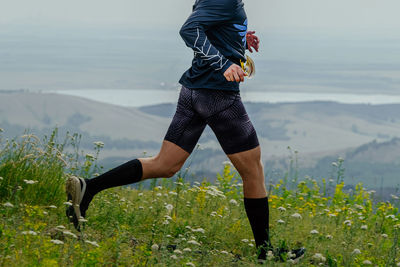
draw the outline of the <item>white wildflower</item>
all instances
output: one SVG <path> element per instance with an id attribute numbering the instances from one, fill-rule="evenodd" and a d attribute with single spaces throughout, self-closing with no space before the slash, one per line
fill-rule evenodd
<path id="1" fill-rule="evenodd" d="M 270 249 L 267 253 L 267 259 L 270 260 L 274 258 L 274 255 L 272 251 Z"/>
<path id="2" fill-rule="evenodd" d="M 361 254 L 361 251 L 358 249 L 354 249 L 352 253 L 353 255 L 357 255 Z"/>
<path id="3" fill-rule="evenodd" d="M 26 231 L 20 232 L 24 235 L 32 235 L 36 236 L 38 234 L 34 231 L 29 230 L 31 231 Z"/>
<path id="4" fill-rule="evenodd" d="M 166 219 L 163 223 L 164 225 L 168 225 L 169 223 L 168 219 L 167 221 Z"/>
<path id="5" fill-rule="evenodd" d="M 318 231 L 314 229 L 315 230 L 311 230 L 310 233 L 311 234 L 319 234 L 319 232 Z"/>
<path id="6" fill-rule="evenodd" d="M 351 226 L 352 224 L 353 223 L 349 220 L 346 220 L 342 223 L 348 226 Z"/>
<path id="7" fill-rule="evenodd" d="M 4 179 L 4 178 L 0 176 L 0 181 Z"/>
<path id="8" fill-rule="evenodd" d="M 62 203 L 68 206 L 72 206 L 73 205 L 72 202 L 69 201 L 67 202 Z"/>
<path id="9" fill-rule="evenodd" d="M 228 255 L 230 254 L 226 251 L 223 250 L 219 252 L 222 254 L 224 254 Z"/>
<path id="10" fill-rule="evenodd" d="M 196 229 L 192 229 L 193 232 L 199 232 L 204 234 L 205 232 L 206 231 L 202 228 L 198 228 Z"/>
<path id="11" fill-rule="evenodd" d="M 299 213 L 295 213 L 291 215 L 292 217 L 301 219 L 302 217 Z"/>
<path id="12" fill-rule="evenodd" d="M 337 208 L 337 209 L 334 210 L 339 213 L 343 210 Z"/>
<path id="13" fill-rule="evenodd" d="M 156 244 L 154 244 L 151 246 L 151 250 L 154 252 L 157 251 L 160 247 Z"/>
<path id="14" fill-rule="evenodd" d="M 48 212 L 44 211 L 43 212 L 44 215 L 48 215 Z"/>
<path id="15" fill-rule="evenodd" d="M 173 252 L 177 254 L 182 254 L 182 251 L 178 249 L 175 249 Z"/>
<path id="16" fill-rule="evenodd" d="M 214 211 L 210 213 L 210 217 L 211 216 L 215 217 L 217 214 L 218 213 Z"/>
<path id="17" fill-rule="evenodd" d="M 162 196 L 162 193 L 157 193 L 156 196 L 158 196 L 158 197 Z"/>
<path id="18" fill-rule="evenodd" d="M 169 211 L 167 212 L 171 212 L 173 208 L 173 205 L 172 204 L 168 204 L 164 207 Z"/>
<path id="19" fill-rule="evenodd" d="M 250 243 L 247 244 L 251 247 L 254 247 L 254 244 Z"/>
<path id="20" fill-rule="evenodd" d="M 284 224 L 285 223 L 282 219 L 280 219 L 276 221 L 278 222 L 276 223 Z"/>
<path id="21" fill-rule="evenodd" d="M 97 141 L 93 143 L 95 146 L 100 148 L 104 147 L 104 143 L 100 141 Z"/>
<path id="22" fill-rule="evenodd" d="M 85 240 L 85 242 L 92 245 L 96 247 L 99 247 L 98 243 L 95 241 L 93 241 Z"/>
<path id="23" fill-rule="evenodd" d="M 56 209 L 58 208 L 54 205 L 50 205 L 50 206 L 47 207 L 49 208 Z"/>
<path id="24" fill-rule="evenodd" d="M 372 265 L 372 262 L 368 260 L 364 260 L 363 263 L 365 265 Z"/>
<path id="25" fill-rule="evenodd" d="M 218 190 L 219 189 L 215 186 L 209 186 L 207 190 L 206 189 L 206 193 L 210 195 L 215 197 L 216 196 L 223 197 L 221 198 L 226 198 L 226 197 L 222 191 Z"/>
<path id="26" fill-rule="evenodd" d="M 326 236 L 327 239 L 332 239 L 333 237 L 333 236 L 329 234 L 327 235 Z"/>
<path id="27" fill-rule="evenodd" d="M 336 214 L 332 213 L 328 214 L 329 217 L 336 217 Z"/>
<path id="28" fill-rule="evenodd" d="M 229 161 L 225 161 L 221 164 L 226 165 L 234 166 L 233 165 L 230 161 Z"/>
<path id="29" fill-rule="evenodd" d="M 388 235 L 384 233 L 385 234 L 380 235 L 384 238 L 387 238 L 388 236 Z"/>
<path id="30" fill-rule="evenodd" d="M 3 204 L 3 206 L 8 207 L 14 207 L 14 205 L 9 202 L 7 202 Z"/>
<path id="31" fill-rule="evenodd" d="M 322 263 L 326 261 L 326 259 L 321 253 L 317 253 L 313 255 L 312 258 L 314 261 L 318 262 L 322 262 Z"/>
<path id="32" fill-rule="evenodd" d="M 238 204 L 236 200 L 234 199 L 232 199 L 228 202 L 233 205 L 237 205 Z"/>
<path id="33" fill-rule="evenodd" d="M 187 247 L 188 248 L 184 248 L 183 251 L 184 252 L 191 252 L 192 250 L 191 249 Z"/>
<path id="34" fill-rule="evenodd" d="M 170 191 L 169 194 L 172 195 L 177 195 L 177 192 L 173 191 Z"/>
<path id="35" fill-rule="evenodd" d="M 166 215 L 163 217 L 167 220 L 172 220 L 172 217 L 168 215 Z"/>
<path id="36" fill-rule="evenodd" d="M 141 192 L 137 194 L 139 195 L 137 196 L 143 196 L 143 193 Z"/>
<path id="37" fill-rule="evenodd" d="M 68 235 L 74 238 L 77 238 L 77 236 L 73 233 L 69 231 L 63 231 L 63 234 Z"/>
<path id="38" fill-rule="evenodd" d="M 362 216 L 357 217 L 360 219 L 358 220 L 362 220 L 366 217 Z"/>
<path id="39" fill-rule="evenodd" d="M 51 242 L 58 245 L 64 244 L 64 242 L 60 240 L 54 239 L 50 240 L 50 242 Z"/>
<path id="40" fill-rule="evenodd" d="M 190 240 L 189 239 L 188 244 L 198 245 L 199 247 L 201 244 L 194 240 Z"/>
<path id="41" fill-rule="evenodd" d="M 28 180 L 24 179 L 23 181 L 27 184 L 34 184 L 38 182 L 39 181 L 32 180 Z"/>
<path id="42" fill-rule="evenodd" d="M 88 222 L 88 220 L 87 220 L 83 217 L 81 216 L 78 221 L 81 222 Z"/>
<path id="43" fill-rule="evenodd" d="M 179 258 L 174 254 L 169 257 L 175 260 L 177 260 Z"/>
<path id="44" fill-rule="evenodd" d="M 394 219 L 396 218 L 395 215 L 391 214 L 386 216 L 385 217 L 385 218 L 389 218 Z"/>
<path id="45" fill-rule="evenodd" d="M 278 210 L 282 211 L 286 211 L 286 208 L 285 208 L 281 206 L 277 208 L 279 209 Z"/>
<path id="46" fill-rule="evenodd" d="M 368 228 L 368 226 L 366 225 L 362 225 L 360 228 L 363 230 L 367 230 Z"/>
<path id="47" fill-rule="evenodd" d="M 249 242 L 249 240 L 247 239 L 242 239 L 241 241 L 245 243 Z"/>
<path id="48" fill-rule="evenodd" d="M 364 208 L 364 207 L 358 204 L 356 204 L 354 205 L 356 209 L 363 210 Z"/>
<path id="49" fill-rule="evenodd" d="M 65 229 L 65 226 L 61 225 L 57 225 L 59 226 L 56 226 L 56 228 L 61 229 Z"/>
<path id="50" fill-rule="evenodd" d="M 90 160 L 94 160 L 95 158 L 95 156 L 91 154 L 87 153 L 86 156 L 86 158 Z"/>

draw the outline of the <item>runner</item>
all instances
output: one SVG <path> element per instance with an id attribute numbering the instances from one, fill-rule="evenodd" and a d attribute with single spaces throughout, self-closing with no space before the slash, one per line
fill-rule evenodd
<path id="1" fill-rule="evenodd" d="M 166 134 L 159 153 L 155 157 L 134 159 L 93 179 L 69 178 L 66 189 L 69 198 L 75 204 L 67 209 L 67 215 L 79 231 L 79 216 L 85 217 L 91 199 L 99 192 L 108 188 L 130 184 L 152 178 L 171 177 L 180 169 L 195 147 L 206 125 L 209 125 L 215 134 L 222 148 L 239 173 L 243 181 L 244 202 L 245 210 L 253 232 L 259 260 L 265 260 L 268 249 L 276 253 L 281 253 L 273 249 L 269 236 L 269 215 L 268 198 L 265 186 L 263 166 L 261 160 L 261 152 L 256 132 L 243 105 L 239 91 L 239 84 L 244 81 L 245 74 L 239 63 L 246 60 L 245 55 L 246 47 L 251 53 L 253 49 L 258 52 L 259 40 L 254 31 L 247 31 L 247 18 L 242 0 L 197 0 L 189 17 L 180 30 L 180 34 L 187 46 L 194 50 L 194 56 L 191 68 L 184 73 L 180 80 L 182 86 L 175 114 Z M 304 255 L 305 248 L 291 250 L 291 259 L 298 259 Z"/>

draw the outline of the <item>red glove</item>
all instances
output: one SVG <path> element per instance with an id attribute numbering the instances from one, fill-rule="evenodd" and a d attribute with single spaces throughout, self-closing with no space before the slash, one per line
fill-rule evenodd
<path id="1" fill-rule="evenodd" d="M 247 44 L 247 48 L 252 54 L 253 52 L 252 48 L 254 48 L 256 52 L 258 52 L 259 46 L 259 38 L 255 35 L 255 31 L 248 31 L 246 35 Z"/>

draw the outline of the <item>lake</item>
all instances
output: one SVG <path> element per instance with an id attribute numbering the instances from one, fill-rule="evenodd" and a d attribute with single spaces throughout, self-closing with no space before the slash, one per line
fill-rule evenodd
<path id="1" fill-rule="evenodd" d="M 113 90 L 107 89 L 84 89 L 82 90 L 70 90 L 44 91 L 48 92 L 76 96 L 85 98 L 101 102 L 129 107 L 136 107 L 166 103 L 176 103 L 178 98 L 179 90 L 159 90 L 149 89 L 133 90 L 117 89 Z M 246 102 L 280 103 L 287 102 L 325 101 L 332 101 L 350 104 L 358 104 L 362 103 L 367 104 L 393 104 L 400 103 L 400 95 L 366 94 L 346 94 L 324 93 L 302 93 L 298 92 L 294 93 L 286 92 L 257 92 L 255 91 L 247 92 L 243 90 L 241 92 L 242 100 Z"/>

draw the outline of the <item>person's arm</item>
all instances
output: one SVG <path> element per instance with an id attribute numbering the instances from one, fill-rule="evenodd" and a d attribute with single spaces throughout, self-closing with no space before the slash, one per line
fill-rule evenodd
<path id="1" fill-rule="evenodd" d="M 209 41 L 205 33 L 205 31 L 211 27 L 229 20 L 232 16 L 231 9 L 231 3 L 229 6 L 229 1 L 204 0 L 198 4 L 195 9 L 181 28 L 180 34 L 187 46 L 193 49 L 196 55 L 200 57 L 203 61 L 216 71 L 221 71 L 223 74 L 233 63 L 222 55 Z"/>

